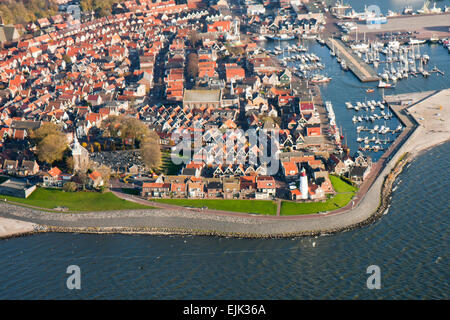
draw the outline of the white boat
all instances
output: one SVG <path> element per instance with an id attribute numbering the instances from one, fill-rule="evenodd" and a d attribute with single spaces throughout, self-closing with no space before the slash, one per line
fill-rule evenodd
<path id="1" fill-rule="evenodd" d="M 387 82 L 385 82 L 381 80 L 379 80 L 378 87 L 381 88 L 390 88 L 394 87 L 393 85 Z"/>
<path id="2" fill-rule="evenodd" d="M 422 44 L 426 42 L 426 40 L 412 39 L 411 37 L 408 43 L 411 45 L 415 45 Z"/>
<path id="3" fill-rule="evenodd" d="M 320 75 L 316 75 L 312 77 L 310 81 L 313 83 L 325 83 L 331 81 L 331 78 L 326 76 Z"/>

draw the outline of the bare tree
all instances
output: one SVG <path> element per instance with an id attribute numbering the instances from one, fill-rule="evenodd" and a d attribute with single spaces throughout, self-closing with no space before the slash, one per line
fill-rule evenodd
<path id="1" fill-rule="evenodd" d="M 198 55 L 195 53 L 190 53 L 188 56 L 187 69 L 187 73 L 190 77 L 194 78 L 197 77 L 197 76 L 199 72 L 198 59 Z"/>
<path id="2" fill-rule="evenodd" d="M 158 135 L 153 131 L 151 131 L 148 137 L 142 142 L 141 147 L 141 153 L 143 161 L 148 168 L 157 168 L 161 165 L 162 161 Z"/>

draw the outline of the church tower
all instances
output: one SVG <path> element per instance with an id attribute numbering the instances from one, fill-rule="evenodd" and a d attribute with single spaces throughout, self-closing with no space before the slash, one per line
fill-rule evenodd
<path id="1" fill-rule="evenodd" d="M 89 154 L 87 150 L 79 143 L 76 132 L 74 134 L 74 138 L 73 142 L 71 146 L 73 160 L 74 166 L 74 172 L 85 170 L 89 160 Z"/>

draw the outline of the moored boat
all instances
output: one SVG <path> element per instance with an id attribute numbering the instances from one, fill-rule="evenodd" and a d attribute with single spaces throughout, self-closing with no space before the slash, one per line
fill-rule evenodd
<path id="1" fill-rule="evenodd" d="M 316 75 L 312 77 L 310 81 L 313 83 L 325 83 L 331 81 L 331 78 L 326 76 L 320 75 Z"/>

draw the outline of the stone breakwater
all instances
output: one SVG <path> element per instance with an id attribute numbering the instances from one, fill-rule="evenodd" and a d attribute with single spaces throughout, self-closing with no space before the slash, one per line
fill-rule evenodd
<path id="1" fill-rule="evenodd" d="M 39 224 L 34 228 L 33 233 L 52 232 L 88 233 L 96 234 L 113 233 L 133 234 L 171 235 L 192 235 L 246 238 L 279 238 L 309 236 L 317 236 L 336 233 L 362 227 L 374 222 L 387 210 L 390 202 L 392 185 L 404 166 L 412 159 L 411 155 L 407 154 L 400 159 L 391 171 L 384 179 L 378 208 L 365 219 L 355 223 L 333 228 L 326 228 L 320 225 L 306 229 L 300 230 L 299 225 L 304 225 L 310 223 L 311 219 L 282 221 L 278 220 L 269 220 L 239 217 L 206 215 L 196 212 L 192 212 L 169 210 L 143 210 L 69 214 L 61 213 L 48 213 L 23 207 L 19 207 L 4 203 L 0 204 L 0 215 L 5 217 L 30 221 Z M 317 217 L 319 222 L 327 217 Z"/>

